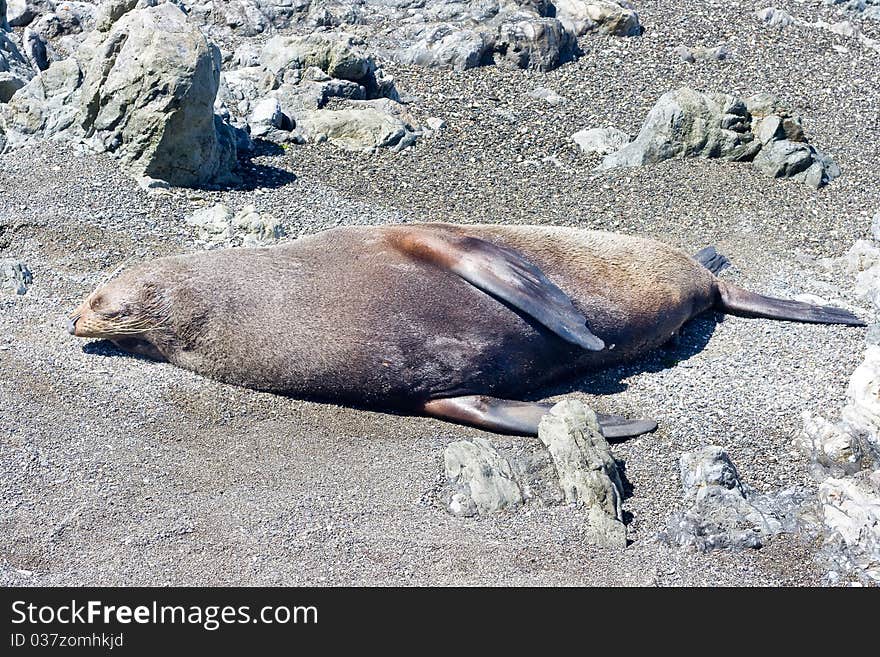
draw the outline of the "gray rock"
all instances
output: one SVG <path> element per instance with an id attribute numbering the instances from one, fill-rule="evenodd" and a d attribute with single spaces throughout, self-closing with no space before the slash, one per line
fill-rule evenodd
<path id="1" fill-rule="evenodd" d="M 542 419 L 539 425 L 539 439 L 549 450 L 557 472 L 559 484 L 567 503 L 585 506 L 588 514 L 587 537 L 593 543 L 607 547 L 624 548 L 626 544 L 626 533 L 622 512 L 623 485 L 609 446 L 602 434 L 594 412 L 580 402 L 572 400 L 558 403 Z"/>
<path id="2" fill-rule="evenodd" d="M 684 513 L 673 513 L 668 520 L 666 530 L 658 536 L 662 541 L 672 544 L 693 547 L 701 551 L 723 548 L 760 548 L 769 537 L 784 532 L 794 532 L 799 528 L 801 515 L 808 499 L 807 492 L 796 489 L 788 489 L 772 495 L 759 494 L 742 482 L 736 468 L 722 448 L 715 446 L 708 446 L 695 451 L 683 453 L 679 461 L 685 501 L 691 505 Z"/>
<path id="3" fill-rule="evenodd" d="M 573 59 L 577 51 L 577 42 L 573 35 L 565 29 L 560 21 L 552 18 L 529 18 L 504 23 L 499 26 L 499 31 L 495 41 L 495 50 L 502 59 L 524 69 L 528 68 L 540 71 L 548 71 L 558 67 L 561 63 Z"/>
<path id="4" fill-rule="evenodd" d="M 79 102 L 82 73 L 76 60 L 70 58 L 54 62 L 39 76 L 34 77 L 31 81 L 15 94 L 8 104 L 0 108 L 0 114 L 5 118 L 7 126 L 7 137 L 10 147 L 26 144 L 31 137 L 46 138 L 58 136 L 75 125 L 79 110 Z"/>
<path id="5" fill-rule="evenodd" d="M 362 42 L 353 35 L 342 33 L 316 33 L 304 36 L 276 36 L 271 38 L 264 47 L 260 57 L 260 64 L 282 80 L 287 72 L 302 71 L 314 65 L 331 77 L 358 82 L 366 82 L 375 70 L 375 64 L 362 48 Z"/>
<path id="6" fill-rule="evenodd" d="M 770 142 L 764 146 L 754 159 L 753 166 L 766 175 L 776 178 L 792 178 L 815 188 L 825 185 L 841 174 L 836 164 L 828 157 L 809 144 L 782 139 Z"/>
<path id="7" fill-rule="evenodd" d="M 510 465 L 492 446 L 488 441 L 480 438 L 475 438 L 469 441 L 460 441 L 449 444 L 444 453 L 444 462 L 447 481 L 444 497 L 449 512 L 457 516 L 474 516 L 514 510 L 523 504 L 523 497 Z"/>
<path id="8" fill-rule="evenodd" d="M 615 152 L 619 150 L 629 143 L 632 139 L 630 135 L 613 127 L 607 128 L 595 128 L 582 130 L 572 135 L 572 138 L 584 153 L 588 154 L 607 155 Z"/>
<path id="9" fill-rule="evenodd" d="M 529 97 L 540 100 L 544 100 L 548 104 L 552 106 L 557 106 L 565 103 L 568 100 L 554 91 L 544 87 L 539 87 L 528 93 Z"/>
<path id="10" fill-rule="evenodd" d="M 246 206 L 236 214 L 226 204 L 217 204 L 198 211 L 187 218 L 187 224 L 194 227 L 198 238 L 206 243 L 207 248 L 228 247 L 254 247 L 265 246 L 276 242 L 287 233 L 278 220 L 270 215 L 257 212 L 253 205 Z"/>
<path id="11" fill-rule="evenodd" d="M 555 17 L 561 21 L 568 29 L 578 36 L 594 30 L 604 33 L 619 36 L 638 36 L 641 32 L 641 28 L 637 14 L 628 2 L 615 2 L 604 0 L 553 0 L 552 4 L 555 8 Z"/>
<path id="12" fill-rule="evenodd" d="M 175 4 L 166 3 L 125 13 L 106 33 L 94 32 L 80 53 L 86 56 L 78 120 L 84 135 L 96 149 L 115 153 L 137 175 L 165 180 L 176 185 L 200 185 L 226 179 L 236 162 L 234 146 L 215 120 L 213 107 L 219 84 L 219 52 Z"/>
<path id="13" fill-rule="evenodd" d="M 37 14 L 33 5 L 26 0 L 6 0 L 6 19 L 9 27 L 23 27 L 28 25 L 36 18 Z M 5 0 L 0 0 L 0 15 L 3 15 L 2 5 Z"/>
<path id="14" fill-rule="evenodd" d="M 636 139 L 618 151 L 607 156 L 600 165 L 600 169 L 640 166 L 672 158 L 693 157 L 716 158 L 735 161 L 752 159 L 760 148 L 760 142 L 756 141 L 750 131 L 750 116 L 743 101 L 726 94 L 704 94 L 685 87 L 663 95 L 649 113 Z"/>
<path id="15" fill-rule="evenodd" d="M 437 68 L 449 68 L 461 71 L 483 65 L 493 41 L 484 33 L 470 29 L 458 29 L 448 23 L 433 26 L 426 30 L 423 37 L 412 45 L 397 52 L 395 57 L 402 63 Z"/>
<path id="16" fill-rule="evenodd" d="M 0 29 L 0 103 L 8 102 L 13 93 L 34 77 L 34 71 L 18 47 L 11 34 Z"/>
<path id="17" fill-rule="evenodd" d="M 695 63 L 698 61 L 723 61 L 731 59 L 731 52 L 723 45 L 709 48 L 705 47 L 689 47 L 681 45 L 677 47 L 674 51 L 677 56 L 682 60 L 689 63 Z"/>
<path id="18" fill-rule="evenodd" d="M 7 259 L 5 260 L 0 260 L 0 288 L 10 290 L 18 295 L 24 295 L 27 291 L 28 287 L 32 282 L 33 278 L 32 274 L 25 263 L 14 260 Z"/>
<path id="19" fill-rule="evenodd" d="M 360 109 L 322 110 L 298 112 L 295 117 L 297 124 L 296 132 L 306 143 L 319 143 L 328 142 L 344 150 L 370 152 L 380 148 L 395 148 L 404 143 L 408 134 L 412 134 L 404 121 L 388 113 L 372 107 L 364 107 Z"/>
<path id="20" fill-rule="evenodd" d="M 771 28 L 782 29 L 794 24 L 796 21 L 788 12 L 774 7 L 767 7 L 756 12 L 757 18 L 766 26 Z"/>
<path id="21" fill-rule="evenodd" d="M 248 123 L 251 129 L 251 135 L 257 137 L 265 135 L 273 129 L 281 128 L 284 124 L 284 116 L 279 101 L 273 97 L 268 97 L 256 103 L 249 118 Z"/>
<path id="22" fill-rule="evenodd" d="M 858 437 L 851 426 L 844 422 L 833 423 L 804 411 L 803 417 L 804 425 L 802 434 L 794 441 L 795 446 L 811 460 L 811 470 L 814 477 L 820 481 L 828 476 L 840 477 L 852 474 L 862 469 L 863 451 Z"/>
<path id="23" fill-rule="evenodd" d="M 839 569 L 864 575 L 870 583 L 880 583 L 880 471 L 862 471 L 853 477 L 841 478 L 828 478 L 819 486 L 819 501 L 826 532 L 824 553 Z"/>

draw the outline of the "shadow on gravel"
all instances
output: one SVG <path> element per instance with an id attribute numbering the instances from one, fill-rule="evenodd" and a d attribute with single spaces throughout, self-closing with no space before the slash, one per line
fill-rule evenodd
<path id="1" fill-rule="evenodd" d="M 141 355 L 132 353 L 121 349 L 109 340 L 98 340 L 89 342 L 82 346 L 83 353 L 91 355 L 96 355 L 110 357 L 124 357 L 149 362 L 156 362 L 156 361 Z"/>
<path id="2" fill-rule="evenodd" d="M 202 189 L 229 191 L 252 191 L 259 188 L 275 189 L 294 182 L 298 177 L 291 172 L 277 167 L 254 163 L 253 159 L 261 157 L 274 157 L 283 156 L 286 152 L 284 148 L 270 141 L 255 138 L 253 151 L 240 156 L 234 173 L 240 180 L 236 182 L 219 185 L 207 185 Z"/>
<path id="3" fill-rule="evenodd" d="M 562 394 L 566 392 L 577 391 L 597 395 L 607 395 L 623 392 L 628 388 L 623 379 L 642 373 L 656 373 L 676 366 L 702 351 L 708 343 L 718 323 L 724 319 L 722 314 L 711 312 L 698 316 L 683 326 L 677 339 L 632 362 L 608 368 L 578 379 L 554 390 L 552 394 Z"/>

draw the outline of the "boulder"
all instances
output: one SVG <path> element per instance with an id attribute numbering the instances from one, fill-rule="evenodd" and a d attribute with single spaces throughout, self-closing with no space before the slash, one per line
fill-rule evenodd
<path id="1" fill-rule="evenodd" d="M 525 18 L 500 24 L 494 46 L 495 50 L 502 59 L 524 69 L 528 68 L 540 71 L 549 71 L 574 58 L 577 52 L 577 42 L 572 33 L 566 30 L 560 21 L 552 18 Z"/>
<path id="2" fill-rule="evenodd" d="M 538 431 L 539 439 L 549 450 L 557 472 L 559 486 L 567 503 L 586 507 L 588 520 L 586 534 L 588 540 L 597 545 L 621 549 L 626 546 L 626 532 L 622 512 L 623 486 L 618 469 L 607 442 L 601 433 L 595 413 L 578 401 L 570 400 L 557 403 L 541 420 Z"/>
<path id="3" fill-rule="evenodd" d="M 880 583 L 880 470 L 861 472 L 850 478 L 828 478 L 819 486 L 819 502 L 821 506 L 823 522 L 827 530 L 825 552 L 839 569 L 864 574 L 870 583 Z"/>
<path id="4" fill-rule="evenodd" d="M 769 537 L 784 532 L 796 532 L 800 525 L 800 518 L 809 498 L 807 491 L 791 488 L 772 494 L 760 494 L 742 482 L 735 466 L 723 449 L 717 446 L 708 446 L 698 450 L 683 453 L 680 459 L 680 469 L 685 502 L 690 505 L 684 513 L 672 513 L 667 522 L 667 529 L 658 536 L 662 541 L 675 545 L 690 546 L 702 551 L 724 548 L 761 548 Z"/>
<path id="5" fill-rule="evenodd" d="M 21 88 L 34 77 L 34 70 L 19 49 L 11 34 L 0 29 L 0 103 L 6 103 L 11 99 L 13 94 Z"/>
<path id="6" fill-rule="evenodd" d="M 444 463 L 447 482 L 444 497 L 449 513 L 458 516 L 475 516 L 514 510 L 524 503 L 522 493 L 508 461 L 501 456 L 486 439 L 475 438 L 471 440 L 454 442 L 448 445 L 444 453 Z"/>
<path id="7" fill-rule="evenodd" d="M 79 109 L 78 123 L 85 136 L 97 149 L 115 153 L 136 175 L 165 180 L 174 185 L 195 186 L 227 179 L 236 162 L 234 146 L 229 135 L 215 118 L 213 108 L 219 85 L 220 64 L 218 51 L 175 4 L 166 3 L 126 12 L 104 33 L 95 31 L 81 52 L 86 57 Z"/>
<path id="8" fill-rule="evenodd" d="M 438 24 L 427 29 L 422 37 L 412 45 L 397 52 L 396 57 L 401 63 L 436 68 L 449 68 L 457 70 L 465 70 L 482 65 L 486 59 L 492 43 L 491 39 L 484 33 L 474 29 L 460 29 L 448 24 Z"/>
<path id="9" fill-rule="evenodd" d="M 637 14 L 627 2 L 620 3 L 611 1 L 595 0 L 553 0 L 555 15 L 568 29 L 578 36 L 594 30 L 604 33 L 619 36 L 636 36 L 641 34 L 641 28 Z"/>
<path id="10" fill-rule="evenodd" d="M 572 135 L 572 139 L 579 146 L 581 151 L 587 154 L 606 155 L 613 153 L 619 150 L 629 143 L 632 139 L 630 135 L 613 127 L 607 128 L 595 128 L 582 130 Z"/>
<path id="11" fill-rule="evenodd" d="M 750 133 L 750 116 L 743 101 L 727 94 L 705 94 L 686 87 L 663 94 L 649 113 L 636 139 L 618 151 L 607 156 L 600 165 L 600 169 L 641 166 L 673 158 L 693 157 L 716 158 L 735 161 L 752 159 L 762 145 Z"/>
<path id="12" fill-rule="evenodd" d="M 328 142 L 344 150 L 367 152 L 371 152 L 379 148 L 396 148 L 406 144 L 406 136 L 410 134 L 404 121 L 386 112 L 369 106 L 359 109 L 321 110 L 300 112 L 296 114 L 296 132 L 302 140 L 308 143 L 319 143 Z"/>
<path id="13" fill-rule="evenodd" d="M 330 77 L 357 82 L 366 82 L 375 70 L 375 64 L 362 48 L 362 41 L 351 35 L 343 33 L 315 33 L 303 36 L 276 36 L 271 38 L 264 47 L 260 57 L 261 65 L 282 80 L 289 73 L 293 73 L 298 79 L 303 71 L 309 67 L 317 67 Z"/>
<path id="14" fill-rule="evenodd" d="M 15 260 L 6 259 L 0 261 L 0 288 L 10 291 L 18 295 L 24 295 L 32 282 L 33 278 L 32 274 L 25 263 Z"/>

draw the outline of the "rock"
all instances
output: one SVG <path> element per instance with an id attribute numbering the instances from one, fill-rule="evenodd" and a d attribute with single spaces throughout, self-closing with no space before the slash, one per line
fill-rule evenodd
<path id="1" fill-rule="evenodd" d="M 704 94 L 685 87 L 663 95 L 649 113 L 636 139 L 616 152 L 606 156 L 598 169 L 639 166 L 677 157 L 693 157 L 716 158 L 735 161 L 752 159 L 760 148 L 760 142 L 756 141 L 749 130 L 750 116 L 743 101 L 726 94 Z"/>
<path id="2" fill-rule="evenodd" d="M 566 98 L 547 88 L 543 87 L 539 87 L 528 93 L 529 97 L 540 100 L 543 100 L 551 106 L 557 106 L 568 102 Z"/>
<path id="3" fill-rule="evenodd" d="M 514 477 L 510 464 L 496 451 L 488 441 L 480 438 L 475 438 L 469 441 L 460 441 L 449 444 L 444 453 L 445 470 L 447 481 L 445 498 L 449 512 L 457 516 L 467 516 L 482 515 L 513 510 L 523 504 L 523 498 L 520 488 Z"/>
<path id="4" fill-rule="evenodd" d="M 24 28 L 22 40 L 24 53 L 32 68 L 39 71 L 44 71 L 49 68 L 50 62 L 57 57 L 50 57 L 50 48 L 45 39 L 33 31 L 28 28 Z"/>
<path id="5" fill-rule="evenodd" d="M 23 27 L 28 25 L 36 18 L 37 14 L 32 5 L 26 0 L 6 0 L 6 16 L 8 27 Z M 2 15 L 2 6 L 0 6 L 0 15 Z"/>
<path id="6" fill-rule="evenodd" d="M 315 33 L 305 36 L 276 36 L 271 38 L 264 47 L 260 57 L 260 64 L 282 80 L 287 72 L 296 71 L 300 72 L 312 66 L 317 67 L 331 77 L 358 82 L 367 81 L 376 68 L 372 60 L 360 47 L 363 43 L 352 35 L 341 33 Z"/>
<path id="7" fill-rule="evenodd" d="M 213 107 L 219 84 L 219 52 L 175 4 L 165 3 L 125 13 L 106 33 L 94 32 L 81 52 L 89 58 L 85 64 L 78 120 L 86 138 L 98 149 L 114 153 L 137 175 L 162 179 L 176 185 L 197 186 L 227 179 L 236 163 L 234 145 L 220 122 L 215 120 Z"/>
<path id="8" fill-rule="evenodd" d="M 572 135 L 572 138 L 584 153 L 589 154 L 606 155 L 618 151 L 631 141 L 630 135 L 611 126 L 610 128 L 595 128 L 582 130 Z"/>
<path id="9" fill-rule="evenodd" d="M 786 11 L 772 7 L 768 7 L 757 11 L 756 14 L 757 18 L 767 27 L 782 29 L 796 23 L 795 19 Z"/>
<path id="10" fill-rule="evenodd" d="M 28 287 L 32 282 L 33 278 L 32 274 L 25 263 L 14 260 L 6 259 L 0 261 L 0 287 L 11 291 L 18 295 L 24 295 L 27 291 Z"/>
<path id="11" fill-rule="evenodd" d="M 805 141 L 800 119 L 793 115 L 769 94 L 757 94 L 742 100 L 730 95 L 701 93 L 687 87 L 663 94 L 649 113 L 636 139 L 619 150 L 606 156 L 598 169 L 639 166 L 677 157 L 717 158 L 734 161 L 752 161 L 756 169 L 771 177 L 791 178 L 815 188 L 825 185 L 841 174 L 839 168 L 832 159 Z"/>
<path id="12" fill-rule="evenodd" d="M 272 244 L 285 235 L 286 231 L 276 219 L 270 215 L 258 213 L 253 205 L 246 206 L 236 214 L 226 204 L 217 204 L 198 211 L 187 219 L 187 224 L 196 228 L 197 238 L 207 243 L 208 248 L 223 247 L 256 247 Z"/>
<path id="13" fill-rule="evenodd" d="M 875 460 L 880 461 L 880 346 L 868 344 L 863 361 L 851 375 L 847 390 L 847 403 L 842 412 L 842 419 L 860 431 L 866 448 Z"/>
<path id="14" fill-rule="evenodd" d="M 813 476 L 820 481 L 828 476 L 840 477 L 855 473 L 862 468 L 862 451 L 861 444 L 849 425 L 843 422 L 833 424 L 822 418 L 805 411 L 802 415 L 804 426 L 802 434 L 794 443 L 799 450 L 811 459 Z"/>
<path id="15" fill-rule="evenodd" d="M 677 56 L 682 60 L 689 63 L 694 63 L 697 61 L 723 61 L 731 58 L 730 52 L 723 44 L 712 48 L 678 46 L 674 51 Z"/>
<path id="16" fill-rule="evenodd" d="M 14 93 L 34 77 L 34 72 L 27 60 L 22 54 L 15 42 L 7 32 L 0 30 L 0 103 L 5 103 L 9 101 Z"/>
<path id="17" fill-rule="evenodd" d="M 409 132 L 405 123 L 395 116 L 371 107 L 357 109 L 304 111 L 296 114 L 297 133 L 307 143 L 321 143 L 327 141 L 344 150 L 370 152 L 380 148 L 394 148 L 403 143 Z"/>
<path id="18" fill-rule="evenodd" d="M 609 446 L 601 432 L 594 412 L 580 402 L 571 400 L 558 403 L 542 419 L 539 425 L 539 439 L 549 450 L 557 472 L 559 484 L 567 503 L 587 507 L 588 523 L 586 530 L 588 540 L 600 546 L 622 548 L 626 547 L 626 533 L 622 512 L 623 485 Z"/>
<path id="19" fill-rule="evenodd" d="M 446 127 L 446 123 L 444 120 L 437 117 L 429 117 L 426 121 L 427 128 L 435 133 L 441 130 Z"/>
<path id="20" fill-rule="evenodd" d="M 821 507 L 823 523 L 827 529 L 825 554 L 841 569 L 863 573 L 875 583 L 880 583 L 880 471 L 863 471 L 852 477 L 842 478 L 828 478 L 819 486 L 819 500 Z"/>
<path id="21" fill-rule="evenodd" d="M 78 63 L 72 58 L 54 62 L 39 76 L 35 77 L 19 91 L 1 111 L 7 122 L 7 136 L 10 146 L 25 145 L 30 137 L 48 138 L 60 135 L 75 125 L 79 111 L 79 98 L 82 75 Z"/>
<path id="22" fill-rule="evenodd" d="M 251 129 L 251 135 L 254 137 L 264 136 L 274 129 L 278 129 L 285 125 L 284 116 L 279 101 L 273 97 L 267 97 L 257 103 L 254 107 L 248 122 Z"/>
<path id="23" fill-rule="evenodd" d="M 778 178 L 793 178 L 812 187 L 817 188 L 829 182 L 840 175 L 840 170 L 832 160 L 809 144 L 782 139 L 770 142 L 764 146 L 754 159 L 753 164 L 761 172 L 771 177 Z"/>
<path id="24" fill-rule="evenodd" d="M 597 0 L 553 0 L 555 15 L 568 29 L 578 36 L 593 30 L 617 36 L 636 36 L 642 33 L 637 14 L 629 3 Z"/>
<path id="25" fill-rule="evenodd" d="M 658 536 L 666 543 L 693 547 L 701 551 L 723 548 L 760 548 L 768 537 L 784 532 L 793 532 L 798 528 L 800 515 L 808 496 L 803 490 L 787 489 L 773 495 L 759 494 L 742 482 L 735 466 L 721 447 L 708 446 L 695 451 L 683 453 L 679 461 L 685 501 L 691 505 L 684 513 L 673 513 L 667 523 L 667 529 Z"/>
<path id="26" fill-rule="evenodd" d="M 550 18 L 537 18 L 514 21 L 501 24 L 495 43 L 495 50 L 504 61 L 510 62 L 522 69 L 534 69 L 540 71 L 549 71 L 574 58 L 577 52 L 577 41 L 562 25 L 558 20 Z"/>
<path id="27" fill-rule="evenodd" d="M 401 63 L 436 68 L 449 68 L 457 70 L 464 70 L 483 65 L 492 42 L 488 37 L 479 31 L 467 29 L 458 29 L 448 24 L 439 24 L 426 30 L 423 37 L 411 46 L 397 52 L 396 57 Z"/>

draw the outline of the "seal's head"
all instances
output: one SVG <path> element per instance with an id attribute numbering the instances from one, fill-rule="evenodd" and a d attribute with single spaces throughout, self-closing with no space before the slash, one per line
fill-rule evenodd
<path id="1" fill-rule="evenodd" d="M 154 357 L 160 356 L 156 349 L 168 324 L 170 301 L 164 288 L 138 270 L 131 270 L 123 273 L 96 288 L 67 319 L 66 327 L 68 332 L 76 337 L 107 339 L 115 342 L 126 349 Z"/>

